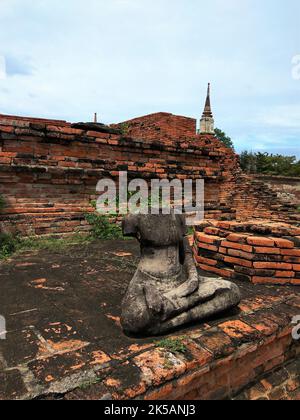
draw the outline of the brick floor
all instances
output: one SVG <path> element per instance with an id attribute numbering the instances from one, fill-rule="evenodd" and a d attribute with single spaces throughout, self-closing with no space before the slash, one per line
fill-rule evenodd
<path id="1" fill-rule="evenodd" d="M 2 288 L 0 299 L 0 314 L 7 318 L 7 340 L 0 340 L 0 399 L 44 399 L 59 398 L 70 399 L 225 399 L 234 398 L 267 399 L 299 398 L 297 372 L 300 343 L 292 338 L 292 318 L 300 313 L 300 288 L 257 285 L 236 281 L 241 288 L 243 299 L 239 307 L 217 319 L 209 319 L 201 324 L 192 325 L 171 334 L 168 339 L 178 339 L 183 346 L 183 353 L 175 353 L 161 343 L 162 337 L 139 339 L 126 337 L 120 326 L 121 299 L 135 270 L 139 251 L 135 241 L 102 241 L 83 247 L 75 246 L 64 252 L 32 252 L 17 256 L 0 265 L 0 280 Z M 284 373 L 277 374 L 278 369 Z"/>

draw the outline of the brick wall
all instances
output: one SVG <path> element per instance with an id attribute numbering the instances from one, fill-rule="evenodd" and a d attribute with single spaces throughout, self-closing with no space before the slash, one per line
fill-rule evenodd
<path id="1" fill-rule="evenodd" d="M 256 175 L 255 178 L 263 182 L 269 186 L 281 196 L 281 197 L 286 198 L 293 202 L 300 207 L 300 178 L 298 177 L 271 176 L 269 175 Z"/>
<path id="2" fill-rule="evenodd" d="M 189 178 L 204 178 L 206 182 L 206 192 L 207 212 L 212 218 L 230 210 L 220 203 L 221 187 L 230 173 L 237 167 L 237 157 L 233 152 L 227 149 L 212 136 L 195 137 L 187 141 L 159 142 L 155 140 L 146 141 L 129 137 L 110 129 L 99 127 L 98 131 L 74 128 L 66 122 L 1 116 L 0 121 L 0 192 L 4 197 L 7 205 L 1 216 L 1 229 L 10 230 L 14 229 L 23 234 L 37 234 L 70 233 L 77 229 L 84 230 L 88 229 L 84 217 L 84 213 L 91 211 L 90 201 L 96 198 L 95 193 L 96 184 L 102 177 L 116 177 L 119 171 L 128 170 L 131 178 L 140 177 L 145 179 L 156 178 L 182 179 Z"/>
<path id="3" fill-rule="evenodd" d="M 90 202 L 95 199 L 95 188 L 99 179 L 106 177 L 117 177 L 119 171 L 128 171 L 131 178 L 204 179 L 205 189 L 206 217 L 214 219 L 247 219 L 250 215 L 254 217 L 269 217 L 275 220 L 286 220 L 293 217 L 293 208 L 274 200 L 274 193 L 267 186 L 263 189 L 250 178 L 242 174 L 238 162 L 238 157 L 232 150 L 227 148 L 212 135 L 195 135 L 196 124 L 195 120 L 161 113 L 134 120 L 127 124 L 118 126 L 84 125 L 72 125 L 64 121 L 56 121 L 6 116 L 0 116 L 0 191 L 6 202 L 6 206 L 0 217 L 1 230 L 17 231 L 24 235 L 68 234 L 77 230 L 89 230 L 83 214 L 93 211 Z"/>
<path id="4" fill-rule="evenodd" d="M 182 141 L 186 139 L 195 137 L 197 125 L 196 119 L 181 116 L 177 116 L 169 113 L 156 113 L 126 121 L 114 126 L 121 128 L 125 134 L 131 137 L 146 140 L 157 140 L 161 142 L 172 142 L 172 139 L 176 139 Z"/>

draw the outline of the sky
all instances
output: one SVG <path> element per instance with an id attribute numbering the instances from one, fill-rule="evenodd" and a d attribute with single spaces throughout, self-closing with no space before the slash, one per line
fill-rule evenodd
<path id="1" fill-rule="evenodd" d="M 101 122 L 112 123 L 155 112 L 166 112 L 200 118 L 203 110 L 208 81 L 212 84 L 212 103 L 216 126 L 226 132 L 234 141 L 237 151 L 248 150 L 300 156 L 300 0 L 92 0 L 0 0 L 0 113 L 35 117 L 63 119 L 74 122 L 92 120 L 96 111 Z"/>

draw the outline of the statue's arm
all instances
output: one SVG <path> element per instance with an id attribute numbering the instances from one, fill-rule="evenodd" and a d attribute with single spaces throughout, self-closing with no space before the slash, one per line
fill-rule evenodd
<path id="1" fill-rule="evenodd" d="M 186 237 L 184 242 L 185 252 L 185 260 L 184 265 L 189 278 L 180 286 L 165 293 L 160 293 L 151 286 L 145 286 L 145 290 L 146 300 L 149 308 L 153 311 L 160 314 L 163 321 L 173 318 L 175 316 L 187 311 L 192 308 L 211 299 L 215 296 L 215 288 L 205 287 L 200 287 L 201 278 L 198 274 L 197 269 L 194 262 L 192 250 Z"/>
<path id="2" fill-rule="evenodd" d="M 168 292 L 166 295 L 167 298 L 182 298 L 187 297 L 193 294 L 199 287 L 199 279 L 197 270 L 194 262 L 193 257 L 192 251 L 187 238 L 185 236 L 183 245 L 185 257 L 184 265 L 188 274 L 188 278 L 185 283 L 180 286 L 172 291 Z"/>

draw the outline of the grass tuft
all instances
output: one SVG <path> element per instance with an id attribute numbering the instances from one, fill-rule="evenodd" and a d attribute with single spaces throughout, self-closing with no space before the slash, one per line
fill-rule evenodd
<path id="1" fill-rule="evenodd" d="M 164 339 L 157 343 L 156 347 L 162 348 L 174 354 L 179 353 L 184 354 L 187 352 L 187 348 L 185 344 L 183 342 L 184 338 L 180 338 L 174 339 L 166 338 L 168 339 Z"/>

